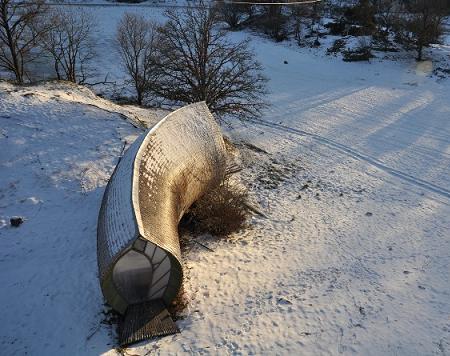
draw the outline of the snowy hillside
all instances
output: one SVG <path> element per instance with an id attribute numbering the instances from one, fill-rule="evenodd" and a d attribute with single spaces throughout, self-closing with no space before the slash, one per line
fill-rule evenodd
<path id="1" fill-rule="evenodd" d="M 249 228 L 233 236 L 231 241 L 199 237 L 213 252 L 193 244 L 184 258 L 188 278 L 185 288 L 191 302 L 177 323 L 182 333 L 125 349 L 116 349 L 114 330 L 98 285 L 96 257 L 96 221 L 104 188 L 123 149 L 142 132 L 141 127 L 154 125 L 166 113 L 113 104 L 82 87 L 55 83 L 21 88 L 0 82 L 0 303 L 0 355 L 107 355 L 184 354 L 421 355 L 446 355 L 450 353 L 450 80 L 432 77 L 433 62 L 418 65 L 413 61 L 384 61 L 376 59 L 369 63 L 345 63 L 322 52 L 272 42 L 252 36 L 252 43 L 270 81 L 270 107 L 260 120 L 223 129 L 240 148 L 246 167 L 240 175 L 268 218 L 252 217 Z M 94 10 L 106 35 L 98 45 L 105 49 L 99 78 L 111 71 L 114 80 L 122 77 L 110 43 L 114 27 L 106 25 L 106 21 L 119 21 L 121 8 L 110 13 L 98 7 Z M 9 218 L 20 215 L 26 220 L 18 227 L 10 227 Z M 448 59 L 449 44 L 433 49 Z M 246 34 L 232 33 L 238 40 Z"/>
<path id="2" fill-rule="evenodd" d="M 99 331 L 100 347 L 94 343 L 86 345 L 88 335 L 97 329 L 103 318 L 103 302 L 97 279 L 96 246 L 96 221 L 104 187 L 112 172 L 125 144 L 132 142 L 141 131 L 126 120 L 156 122 L 158 117 L 147 112 L 145 116 L 111 104 L 93 95 L 89 90 L 66 84 L 49 84 L 43 87 L 16 88 L 2 82 L 0 90 L 0 163 L 0 237 L 0 282 L 2 286 L 0 300 L 4 307 L 1 318 L 2 325 L 0 336 L 2 349 L 9 354 L 61 354 L 99 353 L 107 350 L 107 344 L 112 342 L 107 329 Z M 25 221 L 19 228 L 9 227 L 9 218 L 15 215 L 23 216 Z"/>

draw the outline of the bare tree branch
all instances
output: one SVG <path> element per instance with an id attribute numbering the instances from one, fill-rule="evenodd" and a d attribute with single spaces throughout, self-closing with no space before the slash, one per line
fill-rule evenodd
<path id="1" fill-rule="evenodd" d="M 266 79 L 262 74 L 261 65 L 255 60 L 247 41 L 235 43 L 228 40 L 224 31 L 218 27 L 219 21 L 218 13 L 203 5 L 185 9 L 182 12 L 171 10 L 166 13 L 168 20 L 164 26 L 160 28 L 161 38 L 159 47 L 161 51 L 158 68 L 160 75 L 156 84 L 150 90 L 170 104 L 190 103 L 200 101 L 206 101 L 212 112 L 220 116 L 233 115 L 241 119 L 257 116 L 266 105 L 261 98 L 266 92 Z"/>
<path id="2" fill-rule="evenodd" d="M 95 27 L 95 22 L 93 17 L 88 13 L 80 8 L 67 10 L 63 9 L 56 9 L 50 14 L 48 24 L 49 29 L 42 38 L 42 46 L 53 59 L 55 71 L 58 79 L 62 79 L 81 84 L 85 83 L 90 75 L 89 70 L 89 62 L 95 57 L 94 45 L 92 37 L 92 32 Z"/>
<path id="3" fill-rule="evenodd" d="M 411 0 L 404 3 L 405 14 L 399 17 L 397 28 L 397 37 L 405 46 L 414 48 L 417 52 L 417 60 L 422 60 L 423 53 L 423 49 L 433 43 L 437 43 L 442 33 L 442 24 L 444 19 L 448 14 L 448 8 L 445 0 Z"/>
<path id="4" fill-rule="evenodd" d="M 137 95 L 137 104 L 142 105 L 145 98 L 148 97 L 150 89 L 155 83 L 158 76 L 157 63 L 158 51 L 157 46 L 158 38 L 157 25 L 151 21 L 147 20 L 141 15 L 126 13 L 121 20 L 117 28 L 116 41 L 118 50 L 124 67 L 133 85 Z"/>
<path id="5" fill-rule="evenodd" d="M 27 76 L 24 67 L 38 56 L 38 48 L 39 41 L 48 29 L 43 25 L 41 20 L 47 9 L 43 0 L 27 0 L 19 2 L 12 0 L 0 0 L 0 66 L 13 74 L 17 83 L 22 84 Z"/>

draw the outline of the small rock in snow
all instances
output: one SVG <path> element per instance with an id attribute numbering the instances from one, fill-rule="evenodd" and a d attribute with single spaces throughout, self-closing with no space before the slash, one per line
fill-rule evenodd
<path id="1" fill-rule="evenodd" d="M 366 314 L 364 307 L 359 307 L 359 311 L 361 315 L 365 316 Z"/>
<path id="2" fill-rule="evenodd" d="M 22 217 L 16 216 L 12 217 L 10 219 L 11 226 L 16 227 L 20 226 L 23 222 L 24 221 Z"/>

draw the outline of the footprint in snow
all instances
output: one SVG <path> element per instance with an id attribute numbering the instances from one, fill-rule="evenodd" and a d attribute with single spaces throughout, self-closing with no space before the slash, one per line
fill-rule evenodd
<path id="1" fill-rule="evenodd" d="M 291 304 L 293 303 L 288 300 L 284 298 L 281 297 L 277 299 L 277 304 L 280 305 L 293 305 Z"/>

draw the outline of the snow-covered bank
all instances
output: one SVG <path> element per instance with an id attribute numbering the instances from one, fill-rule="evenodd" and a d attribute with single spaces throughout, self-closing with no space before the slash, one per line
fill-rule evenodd
<path id="1" fill-rule="evenodd" d="M 113 345 L 108 328 L 98 328 L 105 317 L 102 297 L 98 285 L 96 255 L 96 220 L 104 187 L 125 144 L 132 142 L 141 131 L 124 119 L 127 110 L 109 103 L 107 108 L 104 100 L 94 96 L 89 90 L 66 84 L 19 88 L 1 82 L 0 93 L 0 266 L 1 302 L 3 306 L 0 321 L 1 354 L 97 354 L 108 350 L 108 344 Z M 25 221 L 19 228 L 9 227 L 9 218 L 15 215 L 23 216 Z M 143 119 L 152 120 L 149 112 Z M 141 117 L 137 113 L 131 120 Z"/>

